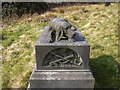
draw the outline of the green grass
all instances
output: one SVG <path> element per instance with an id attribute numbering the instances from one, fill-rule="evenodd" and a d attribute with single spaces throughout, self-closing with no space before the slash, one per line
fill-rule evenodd
<path id="1" fill-rule="evenodd" d="M 73 15 L 72 17 L 74 20 L 78 20 L 79 18 L 78 17 Z"/>
<path id="2" fill-rule="evenodd" d="M 95 87 L 98 88 L 105 87 L 109 88 L 114 87 L 118 87 L 118 76 L 119 78 L 118 71 L 118 49 L 117 50 L 118 44 L 117 42 L 118 38 L 118 7 L 117 3 L 112 3 L 109 7 L 105 7 L 104 4 L 92 5 L 82 5 L 84 6 L 79 5 L 64 7 L 54 8 L 50 11 L 47 12 L 40 15 L 36 14 L 28 18 L 22 17 L 19 19 L 12 22 L 8 24 L 4 24 L 3 29 L 2 35 L 6 38 L 2 41 L 3 46 L 2 47 L 3 55 L 3 59 L 2 64 L 3 62 L 3 68 L 2 72 L 3 76 L 3 82 L 2 86 L 5 88 L 19 88 L 23 87 L 23 88 L 27 87 L 29 78 L 32 71 L 34 67 L 35 62 L 35 50 L 34 46 L 44 27 L 48 25 L 50 20 L 56 17 L 63 17 L 67 19 L 74 25 L 80 28 L 81 31 L 84 35 L 90 44 L 91 45 L 90 60 L 90 66 L 92 70 L 94 76 L 96 80 L 95 81 Z"/>
<path id="3" fill-rule="evenodd" d="M 90 66 L 93 72 L 93 74 L 95 78 L 96 81 L 95 86 L 97 88 L 111 88 L 109 87 L 113 88 L 116 88 L 118 85 L 118 75 L 117 71 L 118 65 L 115 59 L 116 58 L 114 58 L 110 55 L 100 55 L 99 57 L 95 58 L 91 58 L 90 61 Z"/>

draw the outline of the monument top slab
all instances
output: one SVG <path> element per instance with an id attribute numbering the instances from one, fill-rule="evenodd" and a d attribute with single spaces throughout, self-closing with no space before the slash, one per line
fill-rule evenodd
<path id="1" fill-rule="evenodd" d="M 90 46 L 90 45 L 86 39 L 77 27 L 77 30 L 74 32 L 76 33 L 74 37 L 75 41 L 76 42 L 70 42 L 67 40 L 63 40 L 52 43 L 47 42 L 48 38 L 49 38 L 48 34 L 49 26 L 46 26 L 44 29 L 42 34 L 36 44 L 36 46 Z"/>

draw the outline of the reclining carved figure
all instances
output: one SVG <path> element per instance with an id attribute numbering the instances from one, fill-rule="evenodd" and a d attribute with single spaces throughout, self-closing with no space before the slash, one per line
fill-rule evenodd
<path id="1" fill-rule="evenodd" d="M 48 30 L 49 34 L 49 38 L 48 42 L 52 43 L 53 42 L 59 41 L 63 39 L 63 37 L 67 39 L 67 40 L 71 42 L 76 41 L 74 39 L 76 27 L 70 24 L 66 19 L 62 18 L 58 17 L 60 18 L 56 18 L 51 21 L 49 25 L 49 32 Z"/>

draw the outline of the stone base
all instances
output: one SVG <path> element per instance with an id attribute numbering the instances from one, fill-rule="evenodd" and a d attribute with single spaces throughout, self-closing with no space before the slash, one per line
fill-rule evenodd
<path id="1" fill-rule="evenodd" d="M 94 82 L 95 80 L 91 72 L 92 71 L 86 70 L 72 70 L 74 69 L 70 70 L 41 70 L 37 71 L 35 68 L 31 75 L 30 80 L 30 88 L 94 88 Z"/>

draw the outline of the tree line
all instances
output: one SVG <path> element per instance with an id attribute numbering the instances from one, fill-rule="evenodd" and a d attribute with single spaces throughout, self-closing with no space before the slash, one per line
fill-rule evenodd
<path id="1" fill-rule="evenodd" d="M 68 5 L 76 4 L 79 2 L 67 2 L 57 3 L 53 3 L 39 2 L 3 2 L 2 5 L 2 14 L 3 18 L 7 17 L 11 18 L 13 14 L 14 16 L 14 14 L 17 15 L 19 17 L 20 17 L 24 14 L 31 14 L 31 15 L 35 13 L 39 13 L 38 14 L 42 13 L 47 10 L 50 10 L 50 8 L 61 6 Z M 78 3 L 81 4 L 97 4 L 99 3 L 91 2 L 89 3 Z M 109 6 L 111 4 L 109 3 L 105 3 L 105 6 Z"/>

